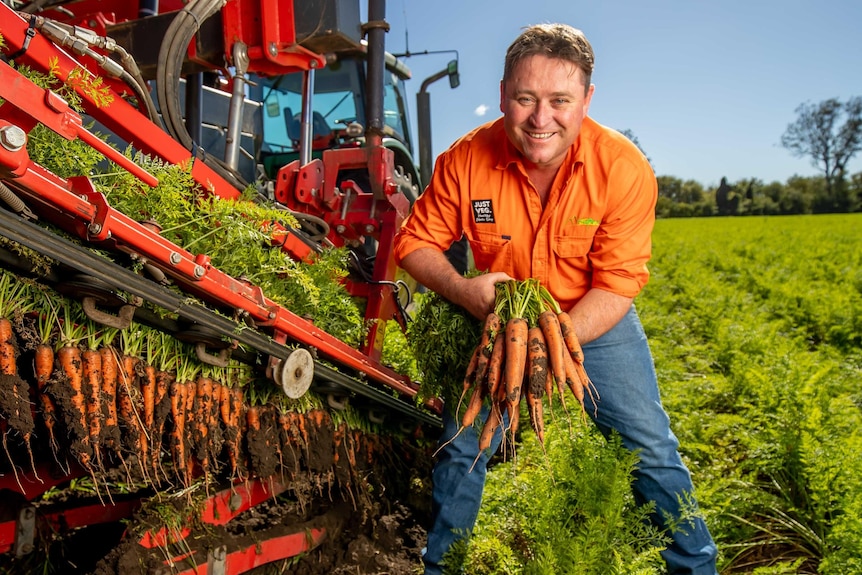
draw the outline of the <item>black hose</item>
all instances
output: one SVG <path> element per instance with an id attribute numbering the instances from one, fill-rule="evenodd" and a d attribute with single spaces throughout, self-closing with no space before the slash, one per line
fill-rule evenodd
<path id="1" fill-rule="evenodd" d="M 157 69 L 157 94 L 165 127 L 170 135 L 235 187 L 241 190 L 249 185 L 236 170 L 232 169 L 216 158 L 202 154 L 188 132 L 181 110 L 178 80 L 181 76 L 183 62 L 188 46 L 204 21 L 221 9 L 227 0 L 191 0 L 174 18 L 168 28 L 160 48 Z"/>

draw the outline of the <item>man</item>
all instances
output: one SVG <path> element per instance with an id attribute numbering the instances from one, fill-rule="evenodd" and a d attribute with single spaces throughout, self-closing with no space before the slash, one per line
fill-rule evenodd
<path id="1" fill-rule="evenodd" d="M 657 184 L 647 160 L 627 138 L 587 117 L 594 86 L 590 83 L 594 59 L 591 46 L 580 31 L 558 23 L 527 28 L 508 48 L 500 90 L 503 117 L 469 132 L 438 158 L 432 179 L 396 238 L 396 260 L 419 282 L 481 319 L 493 308 L 495 282 L 536 277 L 571 315 L 584 350 L 584 365 L 600 396 L 597 411 L 587 398 L 587 411 L 605 435 L 617 430 L 627 448 L 641 452 L 634 488 L 638 502 L 655 501 L 657 511 L 652 519 L 662 527 L 664 514 L 680 516 L 680 501 L 692 502 L 693 487 L 660 400 L 651 354 L 632 301 L 647 281 Z M 442 573 L 440 562 L 454 540 L 466 536 L 473 527 L 481 501 L 487 453 L 469 473 L 478 449 L 475 433 L 463 433 L 443 449 L 433 471 L 433 524 L 429 532 L 424 561 L 427 575 Z M 670 534 L 675 540 L 663 554 L 671 574 L 715 575 L 716 548 L 703 521 L 699 519 Z M 457 272 L 443 254 L 464 233 L 478 269 L 489 272 L 468 280 Z M 454 436 L 458 424 L 446 409 L 442 442 Z"/>

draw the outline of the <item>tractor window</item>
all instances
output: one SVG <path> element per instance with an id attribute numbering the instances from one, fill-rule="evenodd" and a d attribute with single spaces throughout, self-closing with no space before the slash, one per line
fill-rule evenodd
<path id="1" fill-rule="evenodd" d="M 313 132 L 316 137 L 321 137 L 335 130 L 342 130 L 351 122 L 355 121 L 367 127 L 364 108 L 365 78 L 362 60 L 345 59 L 315 71 L 314 92 L 312 103 L 314 115 Z M 300 131 L 299 119 L 302 108 L 302 72 L 272 78 L 252 77 L 254 98 L 262 101 L 263 115 L 263 150 L 271 153 L 292 152 L 297 151 Z M 391 135 L 405 143 L 409 142 L 404 84 L 394 72 L 388 71 L 384 75 L 384 125 L 391 129 Z"/>
<path id="2" fill-rule="evenodd" d="M 404 120 L 406 117 L 406 109 L 403 99 L 404 90 L 403 83 L 399 80 L 395 74 L 387 73 L 383 75 L 385 79 L 384 90 L 384 121 L 385 125 L 393 129 L 397 138 L 403 141 L 407 141 L 407 132 L 404 125 Z"/>
<path id="3" fill-rule="evenodd" d="M 363 121 L 361 101 L 361 87 L 358 70 L 352 61 L 341 65 L 319 69 L 315 73 L 313 104 L 314 119 L 312 128 L 315 136 L 326 136 L 334 129 L 344 128 L 351 121 Z M 300 131 L 299 121 L 302 108 L 302 72 L 273 78 L 255 78 L 260 84 L 263 107 L 264 147 L 273 153 L 297 150 Z"/>

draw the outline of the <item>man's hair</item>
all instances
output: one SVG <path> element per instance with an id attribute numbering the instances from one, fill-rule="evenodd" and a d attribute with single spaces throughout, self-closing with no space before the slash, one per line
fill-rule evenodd
<path id="1" fill-rule="evenodd" d="M 503 77 L 503 83 L 509 78 L 518 64 L 523 60 L 535 55 L 542 55 L 570 62 L 583 72 L 585 83 L 585 88 L 589 90 L 594 63 L 594 54 L 591 46 L 582 31 L 565 24 L 553 23 L 535 25 L 525 28 L 524 32 L 511 44 L 506 53 Z"/>

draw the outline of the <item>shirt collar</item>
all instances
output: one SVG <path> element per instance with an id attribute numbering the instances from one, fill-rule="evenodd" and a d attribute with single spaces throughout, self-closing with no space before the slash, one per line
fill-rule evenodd
<path id="1" fill-rule="evenodd" d="M 526 173 L 519 151 L 514 146 L 506 135 L 502 117 L 493 123 L 492 130 L 494 131 L 493 138 L 503 140 L 506 144 L 499 148 L 496 168 L 504 170 L 511 164 L 516 165 L 522 173 Z M 585 117 L 578 137 L 570 149 L 561 168 L 568 171 L 571 176 L 578 164 L 583 164 L 585 158 L 584 147 L 580 143 L 585 140 L 585 132 L 589 135 L 594 129 L 595 123 L 590 117 Z"/>

